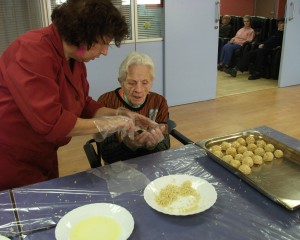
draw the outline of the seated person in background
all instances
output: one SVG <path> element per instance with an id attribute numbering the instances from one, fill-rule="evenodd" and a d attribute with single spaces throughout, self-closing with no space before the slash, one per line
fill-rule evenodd
<path id="1" fill-rule="evenodd" d="M 236 78 L 237 72 L 238 71 L 242 72 L 249 69 L 248 68 L 250 63 L 254 61 L 254 65 L 250 75 L 248 79 L 251 80 L 255 80 L 261 78 L 262 73 L 265 66 L 266 57 L 271 53 L 273 49 L 279 46 L 282 46 L 284 26 L 284 18 L 278 20 L 278 27 L 276 31 L 263 43 L 258 46 L 258 48 L 245 54 L 239 61 L 235 67 L 226 69 L 225 72 Z"/>
<path id="2" fill-rule="evenodd" d="M 255 36 L 255 31 L 251 28 L 250 21 L 251 20 L 250 16 L 247 15 L 243 17 L 244 27 L 239 30 L 238 31 L 234 37 L 226 44 L 223 47 L 221 54 L 220 62 L 218 66 L 218 70 L 223 70 L 229 67 L 230 61 L 231 63 L 232 56 L 235 50 L 241 48 L 243 44 L 247 41 L 252 42 Z"/>
<path id="3" fill-rule="evenodd" d="M 152 60 L 148 55 L 136 52 L 131 52 L 120 65 L 118 80 L 121 86 L 114 91 L 108 92 L 99 97 L 98 102 L 107 107 L 117 109 L 121 107 L 148 117 L 152 120 L 160 124 L 157 128 L 142 132 L 136 135 L 134 140 L 130 140 L 128 137 L 121 140 L 119 136 L 115 134 L 105 139 L 100 145 L 102 157 L 105 163 L 112 163 L 118 161 L 136 157 L 170 148 L 170 140 L 166 124 L 168 119 L 168 107 L 166 99 L 162 96 L 154 92 L 150 92 L 154 79 L 154 64 Z"/>
<path id="4" fill-rule="evenodd" d="M 231 17 L 228 15 L 224 15 L 222 18 L 222 23 L 219 28 L 219 37 L 225 38 L 229 38 L 231 35 L 231 30 L 232 28 L 230 22 L 231 21 Z"/>

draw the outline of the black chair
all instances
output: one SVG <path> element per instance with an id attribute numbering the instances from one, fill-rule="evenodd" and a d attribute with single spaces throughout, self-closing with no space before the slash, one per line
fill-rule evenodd
<path id="1" fill-rule="evenodd" d="M 267 56 L 266 63 L 265 71 L 263 74 L 264 77 L 269 79 L 270 78 L 276 80 L 278 80 L 280 66 L 281 54 L 281 47 L 279 46 L 275 48 L 273 48 L 271 53 Z"/>
<path id="2" fill-rule="evenodd" d="M 242 46 L 241 48 L 235 50 L 232 57 L 231 61 L 229 65 L 231 68 L 235 67 L 238 62 L 243 56 L 245 54 L 253 49 L 253 42 L 250 42 L 246 41 Z"/>
<path id="3" fill-rule="evenodd" d="M 278 80 L 279 71 L 280 67 L 281 53 L 281 46 L 274 47 L 266 57 L 264 64 L 264 71 L 261 73 L 262 77 L 266 78 L 267 79 L 271 79 Z M 258 48 L 259 44 L 254 42 L 252 43 L 248 43 L 248 46 L 245 47 L 248 48 L 244 50 L 244 54 L 248 51 L 254 51 Z M 249 65 L 249 69 L 250 74 L 253 73 L 254 69 L 253 71 L 254 66 L 252 61 Z"/>
<path id="4" fill-rule="evenodd" d="M 101 157 L 100 144 L 102 143 L 97 142 L 93 139 L 89 139 L 83 147 L 90 165 L 92 169 L 93 168 L 100 167 L 101 165 Z M 169 119 L 167 123 L 168 127 L 169 134 L 174 137 L 174 138 L 180 142 L 185 145 L 193 143 L 194 142 L 175 129 L 176 125 L 177 124 L 173 121 Z M 94 149 L 96 148 L 97 150 Z"/>
<path id="5" fill-rule="evenodd" d="M 270 19 L 269 19 L 265 17 L 257 16 L 252 16 L 251 19 L 251 27 L 254 29 L 255 33 L 255 37 L 254 42 L 258 43 L 258 44 L 263 42 L 268 38 L 270 23 Z"/>

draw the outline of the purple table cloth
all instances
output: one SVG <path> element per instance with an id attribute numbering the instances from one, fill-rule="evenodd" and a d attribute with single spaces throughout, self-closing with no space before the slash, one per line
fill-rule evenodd
<path id="1" fill-rule="evenodd" d="M 214 186 L 218 195 L 216 203 L 209 209 L 198 214 L 186 216 L 176 216 L 166 215 L 154 210 L 147 205 L 143 197 L 143 188 L 135 191 L 126 191 L 116 194 L 111 191 L 114 187 L 108 177 L 103 176 L 103 169 L 94 169 L 84 172 L 20 188 L 13 190 L 19 220 L 22 225 L 22 231 L 25 231 L 55 224 L 68 212 L 75 208 L 86 204 L 104 202 L 117 204 L 126 208 L 133 216 L 135 223 L 134 229 L 129 240 L 167 240 L 182 239 L 186 240 L 205 239 L 231 240 L 250 239 L 269 239 L 296 240 L 300 239 L 300 210 L 290 211 L 272 201 L 246 183 L 206 156 L 205 152 L 195 145 L 192 144 L 126 161 L 138 171 L 142 173 L 151 181 L 159 177 L 174 174 L 184 174 L 193 175 L 206 180 Z M 255 128 L 255 129 L 290 146 L 299 150 L 300 141 L 265 126 Z M 46 230 L 23 235 L 20 239 L 33 240 L 55 240 L 55 228 Z M 10 222 L 9 218 L 5 221 L 0 223 L 0 227 Z M 123 187 L 128 190 L 128 185 Z"/>

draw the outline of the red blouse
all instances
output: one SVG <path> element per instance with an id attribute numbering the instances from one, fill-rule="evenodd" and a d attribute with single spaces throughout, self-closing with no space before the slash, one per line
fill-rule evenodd
<path id="1" fill-rule="evenodd" d="M 0 59 L 0 167 L 1 171 L 0 178 L 0 189 L 7 189 L 58 177 L 57 148 L 66 144 L 71 140 L 67 135 L 74 126 L 78 117 L 85 118 L 92 118 L 100 105 L 88 96 L 89 88 L 85 64 L 75 61 L 72 72 L 69 66 L 69 62 L 65 59 L 62 42 L 55 26 L 52 24 L 48 27 L 28 32 L 21 36 L 9 46 Z"/>

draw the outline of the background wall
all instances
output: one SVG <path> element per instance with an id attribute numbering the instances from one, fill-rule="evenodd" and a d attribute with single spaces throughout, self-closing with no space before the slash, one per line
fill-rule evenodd
<path id="1" fill-rule="evenodd" d="M 248 15 L 255 15 L 254 11 L 255 9 L 255 0 L 220 0 L 221 6 L 221 15 L 226 15 L 224 14 L 241 16 Z M 279 18 L 284 17 L 285 11 L 286 0 L 277 0 L 277 7 L 276 18 Z"/>
<path id="2" fill-rule="evenodd" d="M 285 16 L 285 10 L 286 0 L 278 0 L 277 16 L 277 18 L 281 18 Z"/>
<path id="3" fill-rule="evenodd" d="M 221 8 L 221 15 L 227 15 L 225 14 L 232 15 L 240 16 L 249 15 L 254 15 L 254 12 L 255 0 L 220 0 Z"/>

